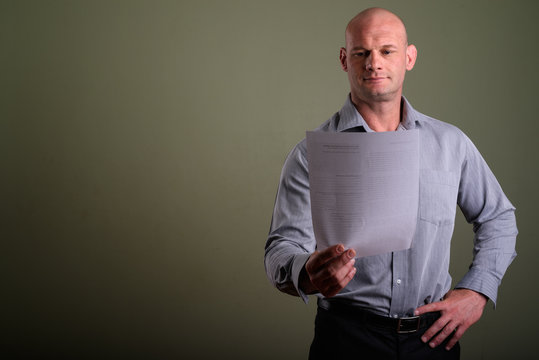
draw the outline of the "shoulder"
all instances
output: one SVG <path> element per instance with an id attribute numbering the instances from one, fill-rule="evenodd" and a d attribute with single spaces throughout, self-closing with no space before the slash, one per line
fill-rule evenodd
<path id="1" fill-rule="evenodd" d="M 319 126 L 312 131 L 321 132 L 334 132 L 338 131 L 338 125 L 340 121 L 340 113 L 336 111 L 329 119 L 324 122 Z"/>
<path id="2" fill-rule="evenodd" d="M 288 155 L 287 162 L 292 161 L 303 163 L 306 165 L 307 160 L 307 142 L 305 136 L 301 141 L 294 146 Z M 311 131 L 320 132 L 336 132 L 340 116 L 339 117 L 339 112 L 332 115 L 333 116 L 321 124 L 321 125 Z"/>
<path id="3" fill-rule="evenodd" d="M 464 162 L 465 163 L 468 156 L 470 141 L 461 129 L 454 125 L 426 115 L 418 114 L 418 119 L 416 126 L 419 132 L 421 155 L 424 167 L 435 169 L 442 169 L 459 172 Z"/>
<path id="4" fill-rule="evenodd" d="M 447 122 L 419 113 L 421 117 L 418 128 L 424 135 L 434 139 L 435 140 L 440 143 L 449 143 L 452 145 L 459 145 L 464 146 L 469 140 L 462 130 L 456 126 Z"/>
<path id="5" fill-rule="evenodd" d="M 464 135 L 462 131 L 456 126 L 447 122 L 419 113 L 418 114 L 421 119 L 420 124 L 425 127 L 425 129 L 432 131 L 436 133 L 456 136 L 460 136 Z"/>

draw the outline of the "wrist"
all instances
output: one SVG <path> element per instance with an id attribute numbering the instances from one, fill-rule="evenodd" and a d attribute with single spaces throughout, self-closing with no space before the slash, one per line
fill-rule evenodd
<path id="1" fill-rule="evenodd" d="M 318 291 L 314 285 L 311 281 L 309 276 L 304 266 L 300 272 L 299 279 L 299 288 L 306 294 L 311 295 L 317 293 Z"/>
<path id="2" fill-rule="evenodd" d="M 482 293 L 475 290 L 464 288 L 457 288 L 454 290 L 464 292 L 477 299 L 477 302 L 482 303 L 483 306 L 485 306 L 489 299 L 486 295 L 482 294 Z"/>

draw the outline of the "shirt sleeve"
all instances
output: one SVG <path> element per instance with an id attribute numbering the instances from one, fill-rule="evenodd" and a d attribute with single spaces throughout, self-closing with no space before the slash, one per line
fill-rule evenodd
<path id="1" fill-rule="evenodd" d="M 498 288 L 506 270 L 516 255 L 515 249 L 516 237 L 518 232 L 514 213 L 515 208 L 509 201 L 503 192 L 498 182 L 477 149 L 469 139 L 465 136 L 466 150 L 465 157 L 462 167 L 461 178 L 459 186 L 458 203 L 467 221 L 473 225 L 474 237 L 473 261 L 469 270 L 455 288 L 467 288 L 481 293 L 489 298 L 496 306 Z"/>
<path id="2" fill-rule="evenodd" d="M 308 297 L 299 287 L 299 279 L 300 273 L 309 257 L 315 249 L 315 240 L 313 231 L 310 207 L 310 199 L 307 162 L 305 141 L 301 141 L 291 152 L 286 159 L 281 175 L 273 213 L 269 235 L 265 247 L 265 265 L 267 276 L 274 286 L 281 291 L 292 295 L 299 296 L 307 303 Z"/>

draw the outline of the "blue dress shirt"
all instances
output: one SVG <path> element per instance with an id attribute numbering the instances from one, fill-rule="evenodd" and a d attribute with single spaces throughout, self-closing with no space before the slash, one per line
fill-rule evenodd
<path id="1" fill-rule="evenodd" d="M 356 274 L 349 284 L 330 300 L 348 302 L 379 314 L 396 317 L 412 315 L 415 308 L 427 303 L 438 301 L 450 290 L 452 280 L 449 272 L 450 246 L 458 203 L 468 223 L 473 224 L 474 238 L 473 261 L 468 271 L 455 288 L 467 288 L 483 294 L 496 303 L 498 287 L 507 268 L 516 255 L 515 246 L 517 231 L 513 206 L 506 197 L 495 177 L 472 142 L 456 127 L 424 115 L 413 109 L 403 96 L 402 103 L 402 128 L 419 130 L 420 162 L 420 188 L 419 210 L 415 236 L 410 249 L 386 254 L 357 258 L 355 264 Z M 281 291 L 300 296 L 307 302 L 307 295 L 298 287 L 299 274 L 308 258 L 316 247 L 311 216 L 306 143 L 304 138 L 288 155 L 281 174 L 270 230 L 265 249 L 265 265 L 268 278 Z M 348 97 L 342 108 L 315 131 L 371 131 Z"/>

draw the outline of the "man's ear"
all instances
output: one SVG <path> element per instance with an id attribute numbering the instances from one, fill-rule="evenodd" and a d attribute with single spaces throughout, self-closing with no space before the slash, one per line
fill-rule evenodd
<path id="1" fill-rule="evenodd" d="M 417 57 L 417 48 L 413 45 L 411 44 L 407 46 L 406 53 L 406 70 L 410 71 L 411 70 L 412 70 L 415 64 Z"/>
<path id="2" fill-rule="evenodd" d="M 340 51 L 339 58 L 342 70 L 343 69 L 346 73 L 348 69 L 347 64 L 347 59 L 346 48 L 342 47 L 341 46 Z"/>

